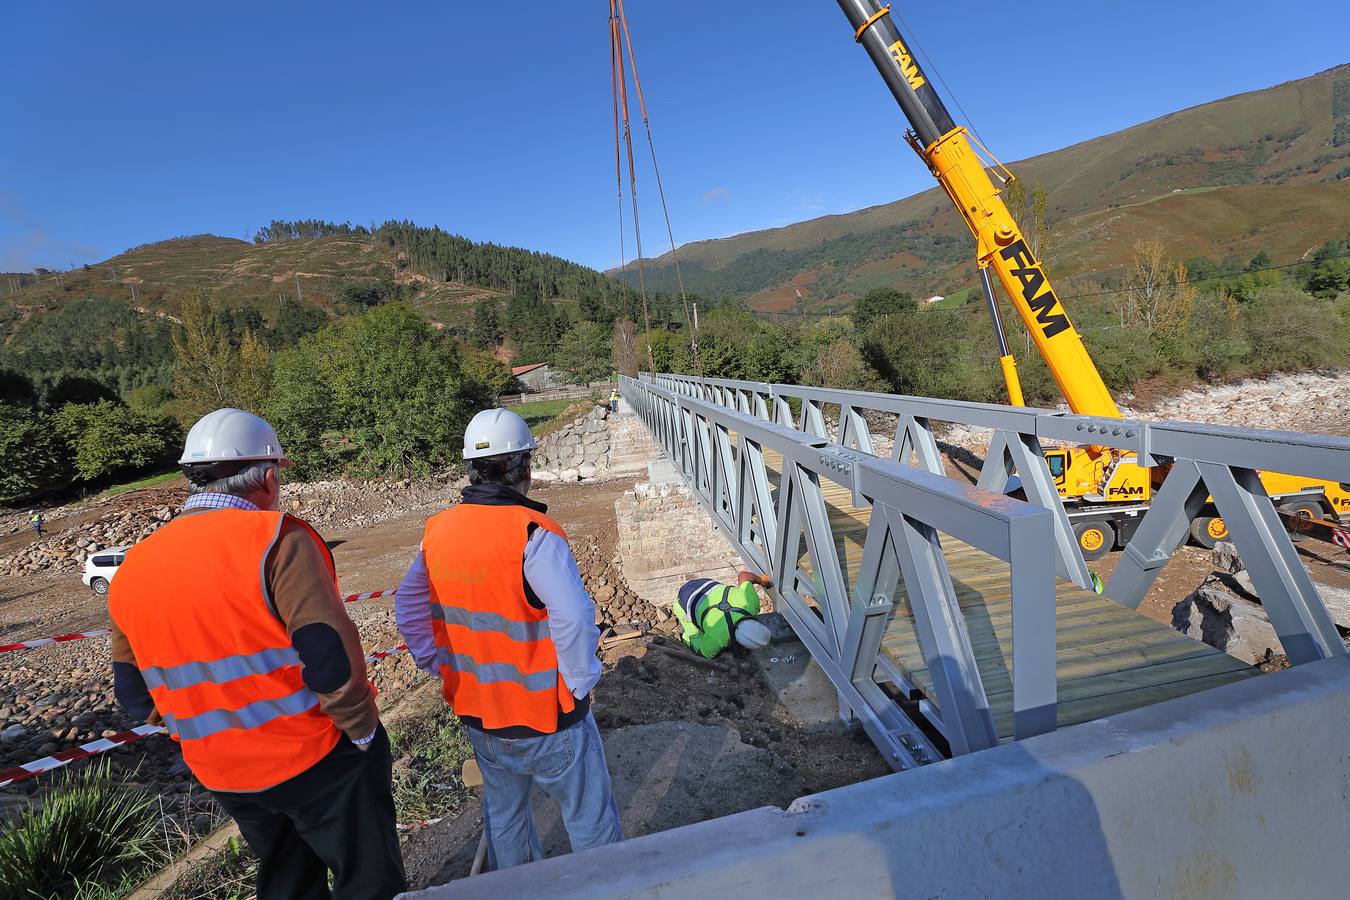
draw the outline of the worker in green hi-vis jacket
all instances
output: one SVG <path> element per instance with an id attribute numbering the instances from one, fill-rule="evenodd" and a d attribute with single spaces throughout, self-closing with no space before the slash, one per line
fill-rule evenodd
<path id="1" fill-rule="evenodd" d="M 682 640 L 691 649 L 707 658 L 715 657 L 734 641 L 750 649 L 758 649 L 768 645 L 770 638 L 769 629 L 756 619 L 761 608 L 756 586 L 770 587 L 772 583 L 767 577 L 741 570 L 735 587 L 706 578 L 690 580 L 681 587 L 678 601 L 673 607 L 673 613 L 682 626 Z"/>

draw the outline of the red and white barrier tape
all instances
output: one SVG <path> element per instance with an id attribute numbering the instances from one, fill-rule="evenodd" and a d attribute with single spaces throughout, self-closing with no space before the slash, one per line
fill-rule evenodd
<path id="1" fill-rule="evenodd" d="M 96 630 L 91 632 L 76 633 L 7 644 L 0 644 L 0 652 L 24 649 L 30 649 L 85 638 L 106 636 L 110 634 L 110 630 Z"/>
<path id="2" fill-rule="evenodd" d="M 6 644 L 0 644 L 0 652 L 36 648 L 86 638 L 108 636 L 111 632 L 107 630 L 96 630 L 88 632 L 75 633 Z M 396 594 L 396 588 L 376 591 L 350 594 L 341 598 L 343 603 L 350 603 L 392 595 Z"/>
<path id="3" fill-rule="evenodd" d="M 143 725 L 107 738 L 103 738 L 66 750 L 60 751 L 38 760 L 0 771 L 0 788 L 55 769 L 76 761 L 97 755 L 127 744 L 149 735 L 164 732 L 163 726 Z M 405 644 L 395 648 L 370 654 L 365 661 L 370 663 L 408 651 Z M 413 824 L 409 830 L 423 827 L 440 820 L 436 819 Z"/>
<path id="4" fill-rule="evenodd" d="M 369 655 L 365 658 L 365 662 L 369 664 L 385 658 L 393 656 L 403 652 L 407 652 L 408 649 L 406 645 L 398 645 L 400 646 L 383 651 L 378 651 Z"/>
<path id="5" fill-rule="evenodd" d="M 383 596 L 394 595 L 397 589 L 388 589 L 363 593 L 346 595 L 341 598 L 344 603 L 350 603 L 365 600 L 378 598 Z"/>
<path id="6" fill-rule="evenodd" d="M 156 725 L 143 725 L 129 730 L 66 750 L 60 751 L 38 760 L 0 771 L 0 787 L 4 787 L 64 766 L 72 762 L 94 756 L 133 742 L 150 735 L 165 732 L 164 727 Z"/>

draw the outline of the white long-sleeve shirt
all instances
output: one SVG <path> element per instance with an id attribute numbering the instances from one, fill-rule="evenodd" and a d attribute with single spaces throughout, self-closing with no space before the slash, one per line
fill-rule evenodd
<path id="1" fill-rule="evenodd" d="M 558 658 L 558 668 L 570 692 L 579 699 L 589 694 L 600 677 L 602 665 L 596 655 L 599 637 L 593 601 L 583 583 L 575 560 L 565 539 L 543 528 L 537 528 L 529 538 L 524 553 L 524 577 L 547 611 L 550 633 Z M 418 667 L 431 674 L 439 674 L 436 667 L 437 651 L 433 635 L 430 586 L 421 548 L 398 587 L 395 597 L 396 623 Z"/>

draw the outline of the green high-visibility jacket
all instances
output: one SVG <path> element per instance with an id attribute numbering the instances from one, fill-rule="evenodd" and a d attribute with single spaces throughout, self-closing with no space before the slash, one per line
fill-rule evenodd
<path id="1" fill-rule="evenodd" d="M 719 585 L 706 592 L 697 602 L 692 620 L 679 601 L 671 609 L 682 627 L 682 641 L 694 651 L 707 658 L 715 657 L 731 644 L 732 636 L 725 615 L 720 609 L 710 608 L 719 606 L 724 597 L 732 608 L 743 612 L 750 616 L 758 615 L 760 608 L 760 600 L 753 583 L 747 582 L 737 586 Z M 735 621 L 741 621 L 741 617 L 737 616 Z"/>

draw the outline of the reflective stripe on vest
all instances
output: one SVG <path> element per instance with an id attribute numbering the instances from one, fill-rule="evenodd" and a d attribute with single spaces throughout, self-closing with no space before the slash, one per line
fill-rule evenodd
<path id="1" fill-rule="evenodd" d="M 480 684 L 490 684 L 507 682 L 516 684 L 531 692 L 549 690 L 555 686 L 558 678 L 556 668 L 530 673 L 521 672 L 517 667 L 509 663 L 500 662 L 490 663 L 478 663 L 466 655 L 454 653 L 444 648 L 438 648 L 436 663 L 458 673 L 470 675 Z"/>
<path id="2" fill-rule="evenodd" d="M 110 590 L 109 612 L 129 643 L 156 708 L 173 737 L 181 743 L 184 761 L 205 788 L 233 792 L 254 792 L 273 787 L 313 767 L 337 745 L 341 735 L 303 681 L 301 660 L 273 607 L 266 582 L 267 561 L 288 522 L 304 531 L 320 551 L 336 591 L 332 559 L 319 535 L 302 522 L 277 512 L 222 509 L 181 515 L 129 550 Z"/>
<path id="3" fill-rule="evenodd" d="M 556 732 L 559 714 L 574 710 L 577 703 L 560 675 L 546 610 L 531 605 L 526 594 L 523 567 L 524 552 L 533 528 L 542 528 L 566 539 L 563 529 L 544 514 L 522 505 L 460 504 L 429 519 L 422 544 L 431 590 L 433 630 L 438 650 L 437 659 L 446 700 L 458 714 L 479 718 L 486 729 L 522 726 L 544 733 Z"/>
<path id="4" fill-rule="evenodd" d="M 497 613 L 466 610 L 462 608 L 438 603 L 432 603 L 432 618 L 449 624 L 464 627 L 472 631 L 500 633 L 515 641 L 537 641 L 551 637 L 547 619 L 524 622 L 509 619 Z"/>
<path id="5" fill-rule="evenodd" d="M 240 654 L 208 662 L 190 662 L 170 667 L 149 666 L 141 671 L 148 688 L 152 690 L 161 687 L 178 690 L 204 683 L 220 684 L 252 675 L 269 673 L 287 666 L 301 665 L 300 657 L 293 647 L 266 649 L 250 654 Z"/>
<path id="6" fill-rule="evenodd" d="M 198 740 L 231 729 L 255 729 L 283 716 L 297 715 L 317 707 L 318 699 L 309 689 L 302 689 L 290 695 L 276 700 L 260 700 L 235 710 L 214 710 L 186 718 L 165 715 L 164 720 L 171 733 L 181 739 Z"/>

